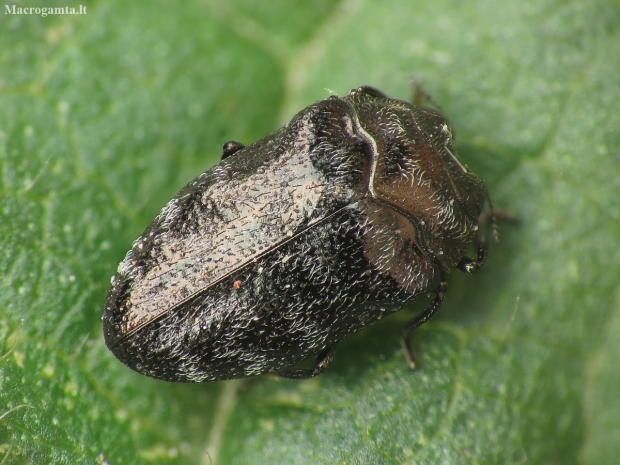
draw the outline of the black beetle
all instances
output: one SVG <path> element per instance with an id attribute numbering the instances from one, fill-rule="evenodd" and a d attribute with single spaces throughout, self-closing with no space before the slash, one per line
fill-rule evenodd
<path id="1" fill-rule="evenodd" d="M 190 182 L 167 205 L 133 245 L 112 280 L 102 320 L 106 345 L 123 364 L 145 375 L 168 381 L 195 382 L 223 380 L 268 373 L 296 379 L 313 377 L 325 371 L 338 342 L 420 297 L 435 293 L 434 300 L 402 329 L 401 339 L 410 366 L 415 365 L 408 335 L 437 312 L 447 291 L 446 275 L 457 267 L 470 275 L 485 263 L 487 247 L 479 223 L 487 194 L 483 181 L 454 156 L 450 125 L 439 111 L 390 98 L 366 85 L 341 98 L 333 96 L 305 108 L 283 127 L 248 147 L 234 141 L 224 144 L 222 161 Z M 314 369 L 289 368 L 308 357 L 317 357 Z M 475 238 L 477 242 L 477 258 L 465 256 Z"/>

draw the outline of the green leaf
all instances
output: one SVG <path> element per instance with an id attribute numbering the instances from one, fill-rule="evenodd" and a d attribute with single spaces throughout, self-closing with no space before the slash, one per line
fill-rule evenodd
<path id="1" fill-rule="evenodd" d="M 0 358 L 0 463 L 438 464 L 577 463 L 588 465 L 615 464 L 619 456 L 620 404 L 617 397 L 620 318 L 620 135 L 620 4 L 603 0 L 437 1 L 215 2 L 113 1 L 85 2 L 86 15 L 3 14 L 0 18 Z M 400 325 L 426 305 L 423 301 L 341 343 L 326 374 L 303 383 L 265 378 L 200 385 L 174 385 L 148 379 L 126 369 L 106 350 L 101 331 L 101 315 L 110 277 L 132 242 L 177 190 L 217 161 L 222 143 L 233 138 L 248 144 L 264 136 L 311 102 L 367 83 L 399 98 L 410 98 L 410 77 L 418 78 L 453 120 L 460 157 L 486 180 L 495 204 L 519 214 L 521 225 L 500 223 L 501 244 L 492 246 L 489 262 L 475 277 L 451 274 L 446 302 L 438 318 L 420 328 L 413 339 L 422 366 L 413 372 L 407 368 L 397 340 Z M 45 6 L 67 6 L 58 0 Z"/>

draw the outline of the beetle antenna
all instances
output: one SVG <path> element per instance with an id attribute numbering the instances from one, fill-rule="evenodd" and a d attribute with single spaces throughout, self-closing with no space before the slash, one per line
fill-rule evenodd
<path id="1" fill-rule="evenodd" d="M 440 111 L 444 115 L 446 114 L 440 104 L 424 89 L 424 87 L 419 79 L 411 78 L 411 84 L 413 87 L 413 105 L 424 106 L 426 102 L 430 103 L 433 107 Z"/>
<path id="2" fill-rule="evenodd" d="M 497 221 L 496 211 L 490 196 L 487 189 L 486 194 L 486 196 L 489 204 L 490 210 L 491 222 L 492 234 L 495 242 L 499 244 L 499 234 L 498 230 Z"/>

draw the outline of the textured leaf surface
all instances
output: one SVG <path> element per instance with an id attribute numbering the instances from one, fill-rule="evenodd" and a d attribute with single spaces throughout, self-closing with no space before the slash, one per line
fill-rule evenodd
<path id="1" fill-rule="evenodd" d="M 372 464 L 546 463 L 615 464 L 620 454 L 619 386 L 620 276 L 620 112 L 620 4 L 607 1 L 552 0 L 512 2 L 405 1 L 227 2 L 104 1 L 86 3 L 87 15 L 0 15 L 0 429 L 0 463 L 67 463 Z M 409 77 L 420 80 L 453 120 L 460 157 L 487 181 L 496 204 L 520 214 L 521 225 L 500 224 L 502 243 L 493 247 L 487 266 L 475 277 L 452 274 L 446 304 L 439 316 L 414 336 L 422 367 L 413 373 L 407 369 L 396 338 L 400 325 L 425 305 L 421 302 L 342 343 L 325 375 L 302 383 L 264 378 L 204 385 L 173 385 L 150 380 L 123 368 L 104 347 L 100 320 L 109 280 L 131 243 L 179 188 L 217 161 L 222 143 L 233 138 L 249 144 L 270 132 L 310 102 L 368 83 L 398 98 L 410 98 Z"/>

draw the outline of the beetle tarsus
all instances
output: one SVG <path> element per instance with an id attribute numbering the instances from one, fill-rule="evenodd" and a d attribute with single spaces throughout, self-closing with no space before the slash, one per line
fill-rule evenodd
<path id="1" fill-rule="evenodd" d="M 289 379 L 298 380 L 303 380 L 312 378 L 324 372 L 331 361 L 335 352 L 335 345 L 319 353 L 316 359 L 315 365 L 313 369 L 298 369 L 286 370 L 274 373 L 277 376 Z"/>
<path id="2" fill-rule="evenodd" d="M 416 369 L 416 359 L 415 352 L 409 340 L 410 334 L 423 324 L 433 317 L 442 305 L 448 285 L 443 275 L 441 281 L 435 291 L 436 297 L 426 308 L 422 313 L 411 320 L 402 328 L 400 340 L 407 362 L 411 369 Z"/>

